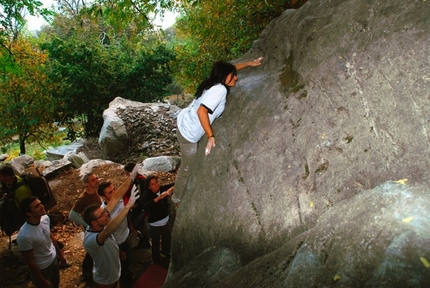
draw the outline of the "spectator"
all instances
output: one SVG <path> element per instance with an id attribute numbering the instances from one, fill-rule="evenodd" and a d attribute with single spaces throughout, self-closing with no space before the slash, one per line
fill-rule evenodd
<path id="1" fill-rule="evenodd" d="M 142 195 L 136 202 L 129 213 L 130 220 L 133 226 L 136 230 L 130 232 L 135 236 L 139 236 L 140 240 L 138 246 L 135 248 L 151 247 L 149 231 L 147 219 L 149 214 L 143 209 L 142 196 L 143 192 L 146 188 L 146 177 L 143 175 L 138 173 L 136 177 L 133 181 L 133 183 L 139 190 L 139 195 Z M 131 162 L 124 165 L 124 169 L 128 177 L 136 165 L 136 163 Z M 124 197 L 125 205 L 129 194 L 131 192 L 127 192 Z M 133 185 L 130 184 L 129 191 L 131 191 Z"/>
<path id="2" fill-rule="evenodd" d="M 254 60 L 233 65 L 227 62 L 221 61 L 216 62 L 211 70 L 210 77 L 202 82 L 198 87 L 193 101 L 188 107 L 183 109 L 179 114 L 177 118 L 177 137 L 180 144 L 181 158 L 181 164 L 177 174 L 175 185 L 175 195 L 180 199 L 182 198 L 187 185 L 191 172 L 192 164 L 195 160 L 195 156 L 197 152 L 198 143 L 205 133 L 207 137 L 207 144 L 205 150 L 207 156 L 215 145 L 215 136 L 211 125 L 223 112 L 226 104 L 228 91 L 230 87 L 234 87 L 238 79 L 236 72 L 247 67 L 259 66 L 264 58 L 262 57 Z"/>
<path id="3" fill-rule="evenodd" d="M 74 222 L 81 225 L 86 229 L 88 225 L 81 216 L 83 214 L 83 210 L 91 205 L 95 205 L 102 206 L 102 199 L 98 193 L 97 193 L 100 182 L 98 176 L 93 173 L 89 173 L 84 176 L 83 180 L 86 185 L 86 189 L 78 198 L 74 206 L 71 210 L 69 214 L 69 219 Z M 87 286 L 92 286 L 93 278 L 92 280 L 93 272 L 93 260 L 90 254 L 86 252 L 82 265 L 82 279 L 86 282 Z M 127 177 L 127 180 L 119 187 L 118 191 L 118 195 L 124 195 L 131 183 L 131 179 Z M 132 175 L 137 175 L 137 169 L 132 171 Z"/>
<path id="4" fill-rule="evenodd" d="M 154 175 L 147 176 L 146 182 L 147 188 L 144 193 L 144 209 L 149 212 L 149 216 L 148 220 L 149 224 L 149 230 L 152 241 L 152 255 L 153 263 L 160 263 L 160 239 L 161 237 L 162 249 L 161 253 L 170 259 L 171 235 L 171 229 L 169 221 L 169 216 L 168 199 L 172 194 L 174 189 L 173 184 L 160 186 L 158 177 Z"/>
<path id="5" fill-rule="evenodd" d="M 69 214 L 69 219 L 73 222 L 80 225 L 85 229 L 89 225 L 82 219 L 81 215 L 84 209 L 90 205 L 95 204 L 99 206 L 102 204 L 102 200 L 97 191 L 98 187 L 100 183 L 98 176 L 93 173 L 89 173 L 83 176 L 83 181 L 85 184 L 85 189 L 78 197 L 76 201 Z M 83 260 L 82 265 L 82 280 L 86 282 L 88 286 L 92 286 L 92 278 L 93 260 L 90 255 L 86 253 Z"/>
<path id="6" fill-rule="evenodd" d="M 24 199 L 20 202 L 20 210 L 25 217 L 26 221 L 19 231 L 17 238 L 18 247 L 23 256 L 26 263 L 29 269 L 30 277 L 37 288 L 42 287 L 59 287 L 60 280 L 59 265 L 67 267 L 70 266 L 67 262 L 56 240 L 50 231 L 50 220 L 41 201 L 35 196 L 31 196 Z"/>
<path id="7" fill-rule="evenodd" d="M 22 200 L 32 195 L 32 192 L 30 188 L 24 181 L 20 176 L 16 175 L 11 167 L 7 165 L 2 165 L 0 168 L 0 182 L 5 186 L 7 193 L 13 193 L 14 198 L 17 208 L 19 208 L 19 205 Z"/>
<path id="8" fill-rule="evenodd" d="M 124 200 L 124 204 L 126 204 L 130 195 L 133 184 L 136 185 L 139 190 L 139 194 L 142 195 L 142 189 L 144 189 L 146 176 L 138 173 L 135 179 L 132 179 L 132 183 L 129 188 L 129 189 L 123 198 Z M 124 170 L 127 176 L 130 176 L 130 174 L 137 164 L 133 162 L 128 163 L 124 165 Z M 135 203 L 136 206 L 139 203 Z M 141 201 L 136 201 L 139 202 Z"/>
<path id="9" fill-rule="evenodd" d="M 136 188 L 134 188 L 128 202 L 120 213 L 111 220 L 109 212 L 113 210 L 124 193 L 115 193 L 106 208 L 102 208 L 99 204 L 91 205 L 84 210 L 83 214 L 83 218 L 86 223 L 89 223 L 89 227 L 85 232 L 83 243 L 86 250 L 92 257 L 94 261 L 93 278 L 97 286 L 101 288 L 115 288 L 120 286 L 118 282 L 121 274 L 121 266 L 119 254 L 119 249 L 117 243 L 113 234 L 121 224 L 126 217 L 128 212 L 134 204 L 136 200 L 139 196 Z"/>
<path id="10" fill-rule="evenodd" d="M 130 232 L 129 224 L 132 228 L 132 225 L 126 216 L 122 221 L 118 227 L 113 233 L 113 235 L 119 247 L 121 264 L 121 286 L 130 287 L 133 283 L 133 276 L 131 271 L 130 271 L 128 258 L 130 257 L 130 250 L 127 239 Z M 117 204 L 113 207 L 108 208 L 108 205 L 114 197 L 116 192 L 113 185 L 109 182 L 104 182 L 99 185 L 98 190 L 98 194 L 102 197 L 103 201 L 102 208 L 106 208 L 109 213 L 110 217 L 115 218 L 124 208 L 124 200 L 121 198 L 118 199 Z M 129 200 L 131 193 L 127 199 Z M 131 230 L 135 230 L 133 227 Z"/>

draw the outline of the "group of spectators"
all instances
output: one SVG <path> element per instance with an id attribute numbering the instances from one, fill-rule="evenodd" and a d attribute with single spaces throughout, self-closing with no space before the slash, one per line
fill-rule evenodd
<path id="1" fill-rule="evenodd" d="M 154 175 L 146 177 L 137 173 L 140 167 L 134 163 L 129 163 L 124 166 L 128 177 L 117 190 L 110 181 L 103 182 L 93 173 L 86 174 L 83 178 L 85 189 L 78 197 L 69 214 L 69 219 L 75 223 L 82 226 L 85 232 L 83 242 L 86 253 L 82 263 L 82 277 L 86 287 L 121 287 L 131 287 L 134 282 L 134 277 L 129 266 L 130 250 L 128 242 L 129 235 L 139 236 L 144 246 L 152 246 L 152 253 L 153 263 L 161 264 L 161 253 L 166 259 L 170 258 L 170 240 L 171 230 L 169 218 L 169 198 L 172 194 L 174 188 L 173 183 L 161 187 L 158 177 Z M 31 279 L 36 287 L 59 287 L 60 279 L 59 268 L 71 266 L 65 258 L 61 248 L 57 241 L 50 231 L 50 219 L 42 203 L 37 197 L 32 195 L 30 188 L 26 186 L 25 192 L 31 195 L 17 201 L 20 210 L 26 221 L 19 230 L 16 241 L 28 267 Z M 1 172 L 6 169 L 8 174 L 13 171 L 11 167 L 5 165 L 0 168 L 0 181 L 4 180 Z M 12 174 L 11 186 L 21 179 L 18 175 Z M 162 247 L 160 252 L 160 242 Z"/>
<path id="2" fill-rule="evenodd" d="M 130 287 L 134 280 L 128 261 L 131 251 L 127 240 L 130 235 L 136 236 L 141 235 L 141 241 L 147 244 L 150 237 L 152 244 L 152 263 L 161 263 L 160 253 L 166 257 L 170 258 L 170 240 L 171 230 L 169 218 L 169 202 L 167 197 L 172 195 L 174 186 L 172 184 L 161 186 L 156 175 L 146 177 L 137 173 L 140 167 L 132 162 L 123 166 L 129 176 L 117 190 L 111 182 L 100 182 L 97 176 L 91 173 L 84 176 L 84 180 L 86 187 L 85 191 L 79 196 L 69 215 L 70 220 L 81 225 L 86 229 L 83 244 L 87 252 L 82 263 L 82 276 L 90 286 L 93 281 L 100 287 L 116 287 L 118 281 L 125 287 Z M 160 252 L 160 242 L 163 248 Z"/>

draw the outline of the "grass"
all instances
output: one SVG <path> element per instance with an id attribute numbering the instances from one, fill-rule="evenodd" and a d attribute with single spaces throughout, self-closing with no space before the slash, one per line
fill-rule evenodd
<path id="1" fill-rule="evenodd" d="M 60 146 L 69 144 L 72 142 L 68 140 L 63 140 L 66 136 L 66 132 L 62 131 L 57 132 L 52 140 L 40 143 L 32 142 L 34 143 L 26 143 L 25 147 L 26 149 L 26 155 L 30 156 L 35 160 L 46 160 L 46 150 Z M 20 156 L 20 150 L 19 143 L 15 142 L 1 147 L 1 152 L 9 155 L 10 156 L 4 161 L 7 162 L 19 156 Z"/>

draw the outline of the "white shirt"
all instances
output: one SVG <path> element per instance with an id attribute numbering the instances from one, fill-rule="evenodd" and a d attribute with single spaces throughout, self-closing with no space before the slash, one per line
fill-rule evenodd
<path id="1" fill-rule="evenodd" d="M 127 239 L 129 234 L 129 229 L 127 221 L 127 217 L 125 217 L 118 228 L 117 228 L 113 234 L 118 244 L 119 245 L 123 244 Z M 118 202 L 116 206 L 110 212 L 110 218 L 112 219 L 118 215 L 124 208 L 124 202 L 122 198 L 118 201 Z M 101 207 L 105 208 L 107 205 L 103 202 Z"/>
<path id="2" fill-rule="evenodd" d="M 121 274 L 121 270 L 119 254 L 119 248 L 117 243 L 113 235 L 109 235 L 109 236 L 102 245 L 98 244 L 97 240 L 97 236 L 99 232 L 92 232 L 87 229 L 85 232 L 84 237 L 83 244 L 86 251 L 90 254 L 93 259 L 94 264 L 93 269 L 93 278 L 96 283 L 106 285 L 114 283 L 119 280 Z"/>
<path id="3" fill-rule="evenodd" d="M 201 97 L 194 99 L 192 103 L 181 111 L 178 116 L 177 123 L 179 131 L 184 138 L 190 142 L 197 143 L 205 133 L 198 117 L 197 112 L 198 108 L 202 105 L 209 109 L 209 118 L 210 124 L 221 115 L 224 110 L 226 101 L 227 91 L 226 87 L 221 84 L 213 85 L 210 89 L 204 91 Z"/>
<path id="4" fill-rule="evenodd" d="M 33 250 L 34 258 L 37 265 L 40 269 L 44 269 L 48 267 L 55 260 L 56 254 L 55 246 L 54 246 L 50 237 L 50 220 L 47 215 L 43 215 L 40 220 L 40 223 L 37 225 L 33 225 L 26 222 L 21 227 L 17 236 L 17 243 L 20 251 L 25 252 Z"/>

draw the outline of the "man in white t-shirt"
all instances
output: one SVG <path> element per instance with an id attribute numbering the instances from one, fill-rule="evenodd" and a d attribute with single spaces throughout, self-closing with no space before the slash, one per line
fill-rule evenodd
<path id="1" fill-rule="evenodd" d="M 127 204 L 114 218 L 110 219 L 110 213 L 117 204 L 124 193 L 115 193 L 108 205 L 104 208 L 96 204 L 92 205 L 84 209 L 83 216 L 83 220 L 90 225 L 85 232 L 83 243 L 86 250 L 91 256 L 94 262 L 93 275 L 93 279 L 97 287 L 110 288 L 116 288 L 121 274 L 121 267 L 119 253 L 119 248 L 116 240 L 113 234 L 121 224 L 126 217 L 129 211 L 139 196 L 136 187 L 134 187 L 129 200 Z"/>
<path id="2" fill-rule="evenodd" d="M 125 217 L 117 229 L 112 233 L 119 247 L 121 264 L 121 286 L 127 287 L 133 285 L 133 276 L 131 271 L 129 267 L 128 259 L 130 256 L 130 249 L 127 240 L 130 233 L 129 225 L 129 221 L 128 217 Z M 102 208 L 106 208 L 112 199 L 115 193 L 115 189 L 111 182 L 102 182 L 98 188 L 98 193 L 101 197 L 103 199 Z M 123 198 L 120 198 L 118 202 L 111 210 L 107 210 L 112 218 L 116 217 L 125 207 Z"/>
<path id="3" fill-rule="evenodd" d="M 26 218 L 26 221 L 21 228 L 17 237 L 17 242 L 19 249 L 28 265 L 30 276 L 36 287 L 59 287 L 60 278 L 59 271 L 59 265 L 67 267 L 70 266 L 65 259 L 61 249 L 59 247 L 56 240 L 50 232 L 50 220 L 41 201 L 35 196 L 31 196 L 24 199 L 20 202 L 20 210 Z M 58 263 L 57 257 L 61 261 Z"/>

